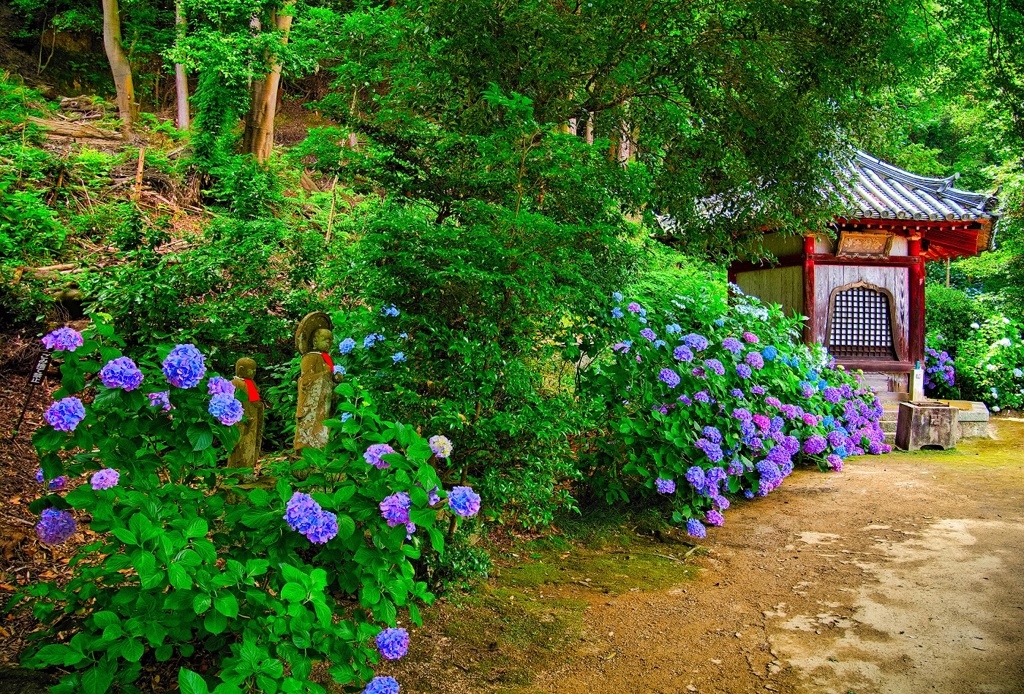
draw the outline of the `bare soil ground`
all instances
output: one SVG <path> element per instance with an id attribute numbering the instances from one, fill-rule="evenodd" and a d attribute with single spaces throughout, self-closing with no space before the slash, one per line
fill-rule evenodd
<path id="1" fill-rule="evenodd" d="M 705 543 L 707 554 L 690 557 L 699 568 L 697 576 L 673 560 L 652 573 L 652 567 L 602 573 L 595 563 L 608 553 L 566 553 L 568 568 L 549 567 L 551 580 L 535 580 L 515 593 L 517 570 L 506 570 L 495 582 L 485 600 L 520 604 L 516 612 L 499 611 L 485 601 L 440 607 L 414 639 L 414 649 L 398 671 L 405 692 L 555 692 L 559 694 L 715 692 L 918 693 L 1024 693 L 1024 421 L 1000 420 L 992 425 L 996 439 L 965 443 L 958 451 L 903 454 L 852 460 L 841 475 L 800 470 L 769 498 L 732 508 L 725 527 L 711 532 Z M 670 550 L 640 546 L 632 549 L 638 556 L 671 556 Z M 490 610 L 491 624 L 479 627 L 481 609 Z M 532 623 L 523 621 L 524 605 L 539 617 Z M 612 576 L 601 585 L 586 576 Z M 553 563 L 549 555 L 538 555 L 537 563 Z M 563 624 L 551 634 L 539 628 Z"/>

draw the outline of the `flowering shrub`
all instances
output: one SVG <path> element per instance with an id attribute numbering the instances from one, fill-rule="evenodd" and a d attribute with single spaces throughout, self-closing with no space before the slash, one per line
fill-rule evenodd
<path id="1" fill-rule="evenodd" d="M 755 299 L 740 296 L 726 314 L 704 327 L 692 319 L 695 300 L 679 297 L 661 310 L 647 309 L 633 301 L 617 312 L 623 300 L 608 309 L 605 320 L 584 341 L 589 366 L 584 370 L 581 387 L 605 408 L 606 432 L 590 456 L 588 474 L 610 503 L 626 499 L 638 489 L 654 490 L 672 500 L 674 522 L 685 522 L 690 535 L 703 538 L 706 524 L 722 525 L 730 494 L 762 497 L 778 486 L 801 458 L 815 462 L 823 470 L 841 470 L 846 456 L 889 452 L 878 422 L 883 410 L 870 389 L 858 385 L 857 379 L 838 369 L 822 348 L 798 344 L 799 320 L 786 318 L 777 307 L 765 308 Z"/>
<path id="2" fill-rule="evenodd" d="M 192 344 L 157 350 L 159 358 L 130 362 L 116 347 L 120 342 L 108 325 L 100 323 L 76 340 L 63 333 L 51 339 L 63 345 L 62 386 L 49 425 L 33 435 L 42 466 L 40 480 L 89 477 L 65 495 L 49 493 L 32 504 L 41 517 L 37 530 L 41 541 L 56 545 L 71 540 L 81 523 L 89 526 L 90 542 L 76 549 L 70 581 L 35 584 L 19 597 L 48 628 L 25 656 L 29 667 L 62 666 L 68 673 L 53 691 L 98 694 L 111 690 L 129 691 L 154 662 L 193 660 L 198 665 L 178 670 L 181 692 L 325 692 L 309 679 L 314 661 L 327 662 L 332 680 L 348 687 L 368 682 L 366 692 L 398 691 L 398 682 L 372 673 L 379 658 L 400 658 L 408 648 L 408 632 L 394 627 L 401 611 L 420 624 L 419 604 L 433 599 L 412 565 L 427 544 L 440 553 L 446 541 L 440 527 L 477 512 L 481 498 L 464 486 L 445 492 L 433 466 L 437 459 L 429 443 L 409 427 L 382 419 L 374 402 L 355 383 L 340 384 L 342 418 L 326 423 L 337 431 L 326 450 L 305 449 L 301 460 L 278 464 L 273 477 L 242 485 L 247 470 L 226 469 L 222 462 L 238 438 L 227 398 L 238 404 L 230 381 L 207 373 L 204 355 Z M 402 497 L 402 523 L 384 509 L 386 499 Z"/>
<path id="3" fill-rule="evenodd" d="M 956 370 L 954 360 L 945 348 L 945 340 L 941 334 L 929 335 L 928 343 L 925 350 L 924 383 L 926 393 L 932 397 L 947 398 L 955 398 L 959 395 L 956 385 Z"/>
<path id="4" fill-rule="evenodd" d="M 994 315 L 982 324 L 973 323 L 971 336 L 960 344 L 957 360 L 960 365 L 960 373 L 968 395 L 984 401 L 992 411 L 998 412 L 1005 408 L 1024 409 L 1024 326 L 1020 322 L 1001 315 Z"/>

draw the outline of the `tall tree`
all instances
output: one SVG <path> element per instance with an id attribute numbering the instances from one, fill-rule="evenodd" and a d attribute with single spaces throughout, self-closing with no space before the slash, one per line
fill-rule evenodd
<path id="1" fill-rule="evenodd" d="M 125 128 L 131 128 L 137 117 L 137 105 L 135 98 L 131 66 L 126 52 L 122 43 L 120 10 L 118 0 L 102 0 L 104 49 L 110 65 L 115 86 L 119 115 Z"/>
<path id="2" fill-rule="evenodd" d="M 259 163 L 266 162 L 272 151 L 274 135 L 274 123 L 281 79 L 282 63 L 276 52 L 271 52 L 267 57 L 268 73 L 262 78 L 253 80 L 251 86 L 251 106 L 246 118 L 245 131 L 243 137 L 243 148 L 245 152 L 253 154 Z M 271 24 L 280 35 L 280 46 L 286 46 L 292 23 L 292 11 L 294 7 L 294 0 L 287 0 L 282 7 L 271 12 Z"/>
<path id="3" fill-rule="evenodd" d="M 181 130 L 188 130 L 190 125 L 189 90 L 187 73 L 183 63 L 175 61 L 176 114 L 176 126 Z M 185 31 L 185 15 L 180 0 L 175 1 L 175 23 L 179 42 Z"/>

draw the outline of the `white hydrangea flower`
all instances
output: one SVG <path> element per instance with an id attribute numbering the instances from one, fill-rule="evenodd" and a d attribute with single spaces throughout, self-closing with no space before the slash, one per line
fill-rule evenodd
<path id="1" fill-rule="evenodd" d="M 1024 374 L 1024 370 L 1023 370 L 1019 368 L 1015 368 L 1014 370 L 1013 368 L 1013 374 L 1015 378 L 1021 378 Z"/>
<path id="2" fill-rule="evenodd" d="M 1009 338 L 1002 338 L 996 342 L 996 346 L 997 345 L 1004 347 L 1009 347 L 1013 344 Z"/>
<path id="3" fill-rule="evenodd" d="M 970 327 L 975 330 L 980 329 L 980 325 L 976 322 L 970 324 Z"/>

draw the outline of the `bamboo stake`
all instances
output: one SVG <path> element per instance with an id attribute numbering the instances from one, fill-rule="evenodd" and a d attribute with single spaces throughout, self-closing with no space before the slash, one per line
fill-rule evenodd
<path id="1" fill-rule="evenodd" d="M 135 187 L 133 195 L 133 200 L 137 202 L 141 196 L 141 190 L 143 177 L 145 156 L 145 147 L 140 147 L 138 161 L 135 183 Z"/>
<path id="2" fill-rule="evenodd" d="M 332 181 L 332 199 L 326 235 L 325 245 L 329 245 L 331 238 L 332 230 L 336 208 L 336 187 L 338 179 L 337 174 Z"/>

